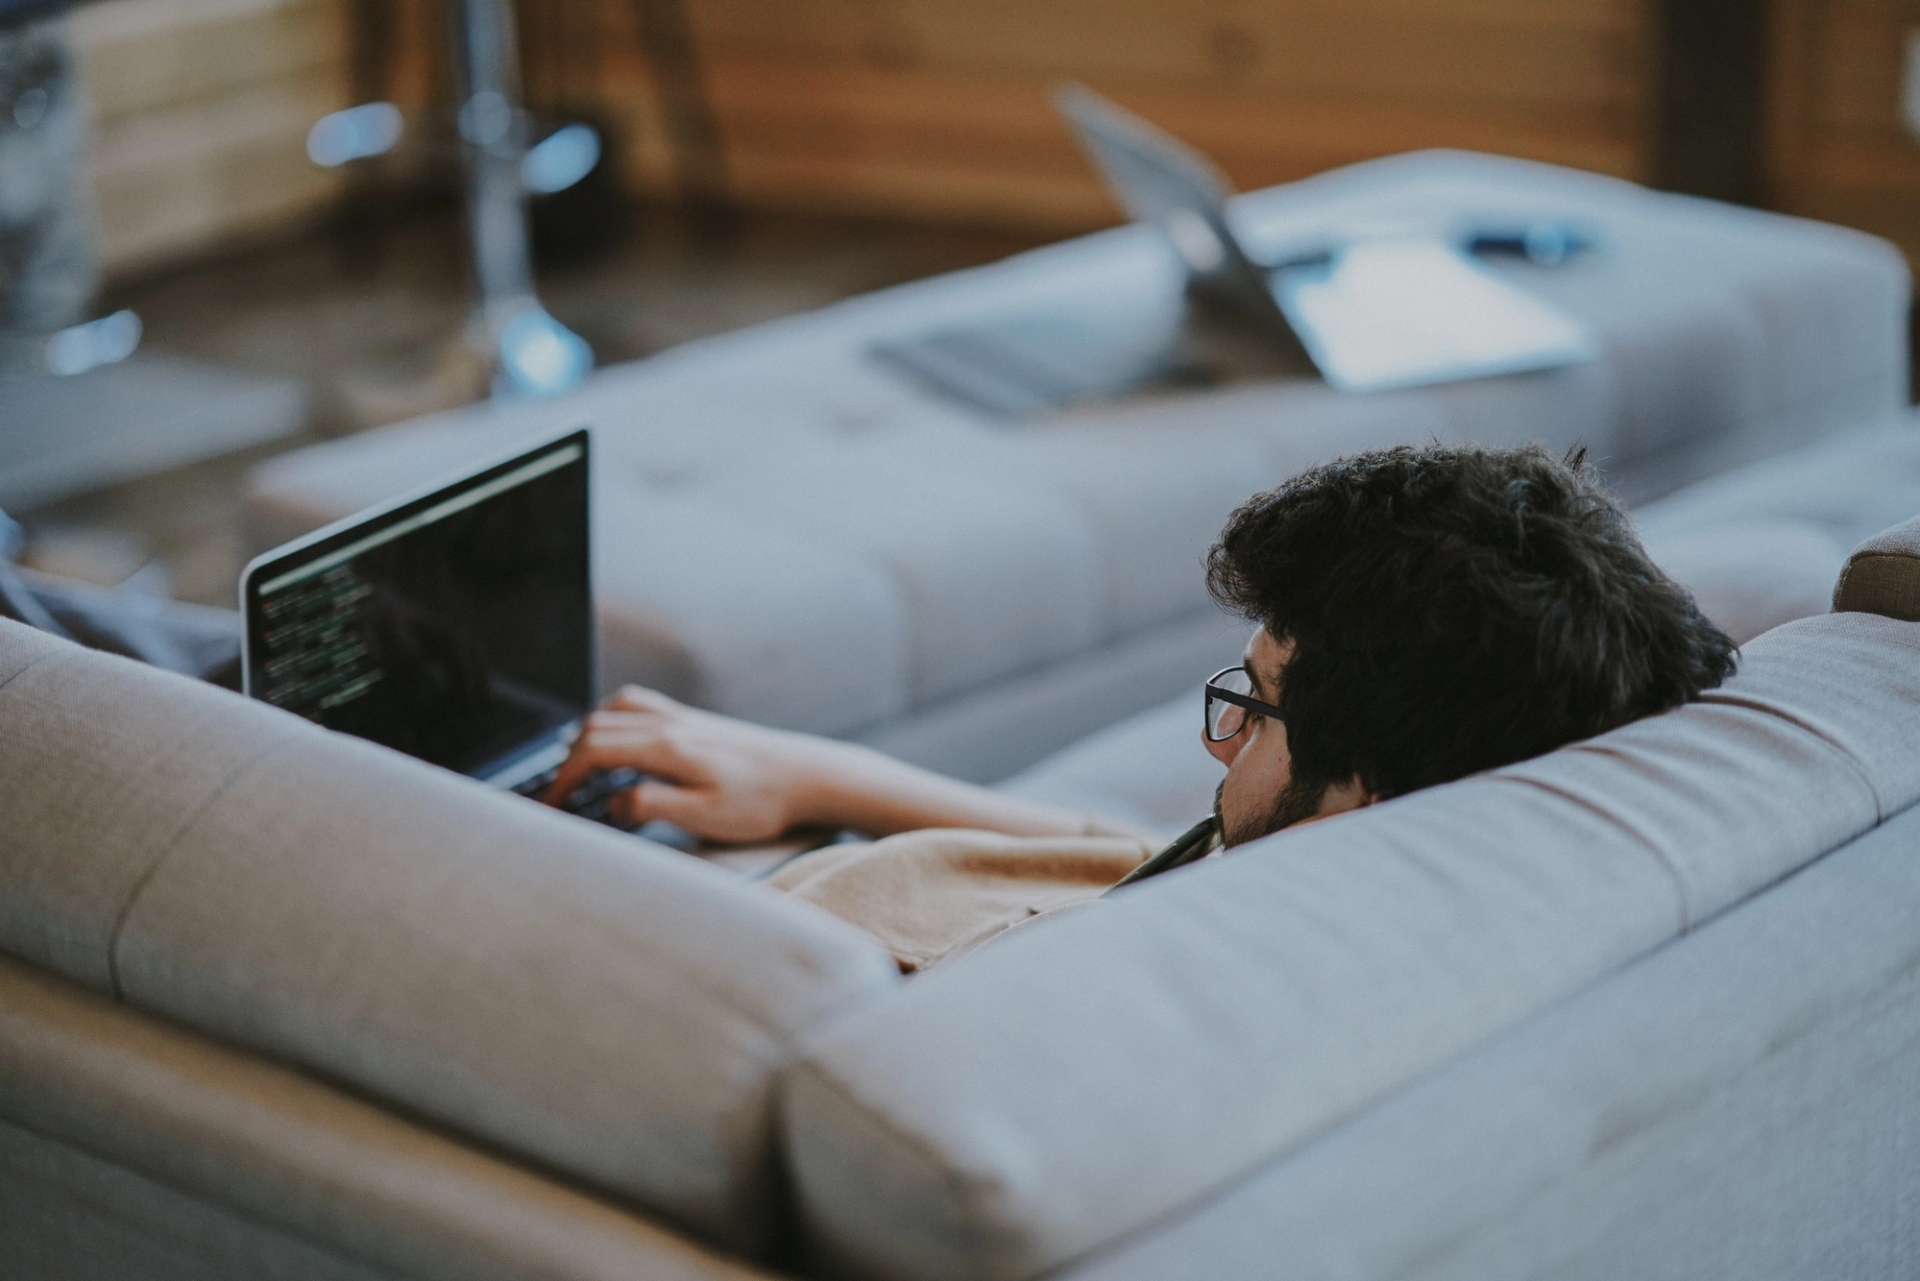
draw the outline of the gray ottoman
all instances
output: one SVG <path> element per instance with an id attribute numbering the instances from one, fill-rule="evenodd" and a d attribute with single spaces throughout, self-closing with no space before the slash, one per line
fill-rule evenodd
<path id="1" fill-rule="evenodd" d="M 1238 651 L 1241 631 L 1209 606 L 1199 573 L 1202 554 L 1235 503 L 1320 460 L 1362 448 L 1425 440 L 1586 444 L 1627 492 L 1642 497 L 1903 404 L 1908 270 L 1889 245 L 1842 229 L 1651 192 L 1613 179 L 1484 155 L 1420 152 L 1241 197 L 1233 210 L 1250 245 L 1273 256 L 1360 223 L 1388 221 L 1449 229 L 1495 221 L 1569 217 L 1594 228 L 1601 247 L 1557 269 L 1509 267 L 1514 280 L 1593 324 L 1607 355 L 1583 367 L 1375 396 L 1341 396 L 1316 381 L 1270 381 L 1085 408 L 1011 426 L 979 417 L 901 377 L 865 354 L 872 340 L 1013 314 L 1162 306 L 1176 265 L 1154 232 L 1127 227 L 704 341 L 600 374 L 564 402 L 476 407 L 313 448 L 266 463 L 250 480 L 249 510 L 262 544 L 311 529 L 552 425 L 585 421 L 597 428 L 597 570 L 608 684 L 640 680 L 713 708 L 775 724 L 861 738 L 916 761 L 978 780 L 1000 778 L 1099 727 L 1169 697 Z"/>

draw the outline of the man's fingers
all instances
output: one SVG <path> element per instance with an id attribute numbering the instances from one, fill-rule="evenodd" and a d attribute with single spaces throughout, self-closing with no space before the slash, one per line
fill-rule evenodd
<path id="1" fill-rule="evenodd" d="M 583 784 L 595 768 L 613 768 L 598 764 L 600 751 L 585 733 L 574 742 L 569 754 L 541 799 L 550 806 L 560 806 Z"/>
<path id="2" fill-rule="evenodd" d="M 693 830 L 697 829 L 701 812 L 711 804 L 710 798 L 695 790 L 684 788 L 653 778 L 644 778 L 637 784 L 619 794 L 616 804 L 622 818 L 632 826 L 659 819 Z"/>
<path id="3" fill-rule="evenodd" d="M 657 713 L 671 711 L 681 706 L 677 701 L 652 689 L 635 685 L 626 685 L 605 701 L 604 707 L 618 710 L 652 712 Z"/>
<path id="4" fill-rule="evenodd" d="M 561 806 L 597 770 L 611 770 L 623 767 L 646 769 L 643 758 L 658 753 L 649 753 L 647 740 L 624 734 L 588 730 L 576 740 L 542 799 L 548 805 Z"/>
<path id="5" fill-rule="evenodd" d="M 658 729 L 670 723 L 660 712 L 629 708 L 602 708 L 588 715 L 582 725 L 582 734 Z"/>
<path id="6" fill-rule="evenodd" d="M 542 800 L 551 805 L 561 805 L 596 770 L 610 770 L 626 767 L 680 781 L 694 781 L 698 773 L 681 751 L 678 743 L 671 735 L 624 726 L 609 727 L 590 723 L 575 743 Z"/>

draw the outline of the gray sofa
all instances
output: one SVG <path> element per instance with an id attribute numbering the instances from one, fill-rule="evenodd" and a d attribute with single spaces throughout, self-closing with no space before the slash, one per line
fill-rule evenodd
<path id="1" fill-rule="evenodd" d="M 858 738 L 920 763 L 983 782 L 1002 778 L 1104 725 L 1188 689 L 1193 669 L 1224 666 L 1241 641 L 1209 605 L 1195 567 L 1234 504 L 1314 463 L 1357 449 L 1427 440 L 1586 445 L 1633 501 L 1896 409 L 1906 402 L 1907 264 L 1890 245 L 1845 229 L 1646 190 L 1614 179 L 1494 156 L 1432 151 L 1376 161 L 1240 197 L 1232 211 L 1248 242 L 1270 259 L 1382 222 L 1446 233 L 1537 218 L 1571 219 L 1592 230 L 1598 247 L 1556 269 L 1510 264 L 1493 269 L 1592 325 L 1605 350 L 1600 361 L 1558 371 L 1363 396 L 1340 395 L 1314 379 L 1268 379 L 1092 406 L 1012 424 L 971 414 L 868 357 L 873 341 L 1016 315 L 1090 320 L 1178 305 L 1177 261 L 1156 232 L 1130 226 L 693 344 L 599 373 L 583 391 L 557 402 L 481 406 L 315 447 L 266 462 L 251 476 L 247 512 L 262 545 L 306 531 L 509 446 L 535 429 L 586 422 L 596 428 L 596 575 L 608 684 L 638 681 L 714 709 L 786 727 Z"/>
<path id="2" fill-rule="evenodd" d="M 1831 614 L 1792 622 L 1748 643 L 1739 675 L 1699 703 L 1515 766 L 1262 841 L 1005 940 L 908 983 L 850 926 L 699 860 L 554 813 L 206 686 L 0 623 L 0 1276 L 11 1278 L 573 1278 L 810 1275 L 885 1278 L 1908 1276 L 1920 1251 L 1912 1154 L 1920 1140 L 1920 858 L 1920 520 L 1887 532 L 1851 560 Z"/>

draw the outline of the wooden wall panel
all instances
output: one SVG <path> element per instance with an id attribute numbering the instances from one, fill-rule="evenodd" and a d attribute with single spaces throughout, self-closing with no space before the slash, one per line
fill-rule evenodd
<path id="1" fill-rule="evenodd" d="M 334 68 L 306 69 L 263 84 L 241 87 L 198 102 L 174 105 L 161 114 L 130 118 L 96 135 L 90 168 L 97 214 L 103 267 L 111 274 L 145 268 L 298 225 L 327 211 L 340 188 L 337 174 L 314 167 L 306 157 L 303 140 L 312 121 L 341 105 L 340 82 Z"/>
<path id="2" fill-rule="evenodd" d="M 1581 0 L 1541 0 L 1533 5 L 1408 4 L 1403 0 L 1350 0 L 1345 5 L 1285 0 L 1199 0 L 1187 4 L 1164 0 L 972 0 L 903 0 L 861 23 L 837 5 L 802 0 L 692 0 L 695 19 L 710 55 L 742 54 L 796 61 L 940 67 L 1046 77 L 1067 72 L 1153 82 L 1185 81 L 1203 88 L 1221 80 L 1345 96 L 1558 103 L 1615 100 L 1623 88 L 1607 45 L 1633 31 L 1632 7 Z"/>
<path id="3" fill-rule="evenodd" d="M 1513 153 L 1629 176 L 1643 175 L 1651 117 L 1647 5 L 1635 0 L 686 0 L 736 196 L 745 201 L 991 220 L 1068 229 L 1112 221 L 1115 213 L 1047 100 L 1047 88 L 1065 77 L 1083 80 L 1211 153 L 1244 188 L 1282 181 L 1364 158 L 1425 146 L 1450 145 Z"/>
<path id="4" fill-rule="evenodd" d="M 681 195 L 708 173 L 740 204 L 992 222 L 1064 232 L 1112 222 L 1118 215 L 1047 98 L 1060 79 L 1082 79 L 1210 153 L 1242 188 L 1284 181 L 1357 160 L 1425 146 L 1456 146 L 1522 155 L 1630 177 L 1647 177 L 1654 93 L 1653 0 L 520 0 L 529 103 L 556 115 L 588 111 L 612 126 L 616 162 L 629 188 L 646 195 Z M 439 112 L 447 109 L 445 0 L 100 0 L 75 18 L 95 89 L 99 144 L 95 167 L 109 264 L 124 269 L 205 247 L 322 209 L 338 190 L 334 177 L 305 169 L 299 146 L 312 116 L 363 94 Z M 674 94 L 691 76 L 710 116 L 718 154 L 688 161 L 688 131 L 674 120 Z M 662 12 L 682 14 L 691 43 L 677 72 L 657 40 Z"/>
<path id="5" fill-rule="evenodd" d="M 615 158 L 627 189 L 647 196 L 669 199 L 715 193 L 687 191 L 690 181 L 710 188 L 719 182 L 716 170 L 721 158 L 712 154 L 688 155 L 689 148 L 712 152 L 711 139 L 677 138 L 670 122 L 670 94 L 662 78 L 662 61 L 674 58 L 675 50 L 653 47 L 641 22 L 642 3 L 660 4 L 660 0 L 600 0 L 595 8 L 593 68 L 585 86 L 573 81 L 547 105 L 557 109 L 567 99 L 594 103 L 617 132 Z M 706 96 L 694 50 L 679 50 L 685 59 L 677 78 L 684 100 L 678 104 L 680 111 L 705 111 Z M 533 0 L 537 3 L 564 5 L 578 0 Z M 671 13 L 678 0 L 666 0 Z"/>
<path id="6" fill-rule="evenodd" d="M 108 275 L 128 273 L 298 224 L 326 212 L 340 189 L 338 175 L 312 167 L 305 155 L 305 135 L 315 118 L 348 103 L 348 28 L 344 0 L 105 0 L 81 9 L 71 21 L 94 129 L 88 175 L 98 216 L 101 264 Z"/>
<path id="7" fill-rule="evenodd" d="M 1920 262 L 1920 142 L 1900 121 L 1902 61 L 1907 32 L 1920 29 L 1920 0 L 1775 0 L 1770 48 L 1767 166 L 1770 204 L 1787 211 L 1859 227 L 1895 240 L 1915 262 Z"/>
<path id="8" fill-rule="evenodd" d="M 451 92 L 448 65 L 450 37 L 447 19 L 448 0 L 355 0 L 357 25 L 352 49 L 360 97 L 390 100 L 411 111 L 447 110 Z"/>

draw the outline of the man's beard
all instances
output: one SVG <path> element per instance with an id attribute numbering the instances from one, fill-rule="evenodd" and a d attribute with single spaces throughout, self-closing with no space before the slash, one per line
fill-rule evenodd
<path id="1" fill-rule="evenodd" d="M 1214 814 L 1222 835 L 1222 846 L 1227 847 L 1237 846 L 1288 827 L 1318 814 L 1329 784 L 1302 777 L 1296 774 L 1276 796 L 1264 814 L 1256 815 L 1251 822 L 1229 826 L 1222 811 L 1221 800 L 1224 790 L 1224 781 L 1217 787 L 1214 804 Z"/>

